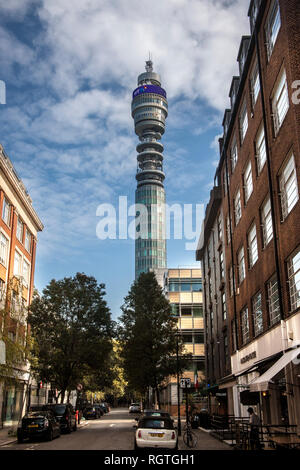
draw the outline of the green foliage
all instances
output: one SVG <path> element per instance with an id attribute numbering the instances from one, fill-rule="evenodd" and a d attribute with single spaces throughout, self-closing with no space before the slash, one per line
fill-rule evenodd
<path id="1" fill-rule="evenodd" d="M 176 352 L 178 346 L 179 364 L 179 372 L 182 372 L 191 355 L 184 355 L 182 339 L 177 334 L 177 320 L 171 314 L 171 306 L 158 283 L 154 273 L 150 272 L 141 274 L 138 280 L 134 282 L 122 308 L 123 313 L 120 318 L 120 323 L 118 334 L 122 349 L 121 355 L 126 378 L 129 384 L 129 388 L 144 396 L 149 386 L 157 390 L 159 385 L 169 376 L 176 374 L 177 369 Z"/>
<path id="2" fill-rule="evenodd" d="M 57 281 L 53 279 L 44 290 L 42 296 L 37 296 L 33 299 L 29 312 L 29 322 L 31 326 L 34 340 L 33 354 L 37 360 L 33 368 L 39 377 L 50 382 L 61 391 L 61 400 L 63 400 L 65 392 L 75 388 L 78 383 L 82 383 L 84 379 L 98 388 L 106 386 L 109 375 L 110 358 L 112 350 L 113 323 L 104 297 L 105 293 L 103 284 L 98 285 L 96 279 L 78 272 L 74 277 L 67 278 Z"/>

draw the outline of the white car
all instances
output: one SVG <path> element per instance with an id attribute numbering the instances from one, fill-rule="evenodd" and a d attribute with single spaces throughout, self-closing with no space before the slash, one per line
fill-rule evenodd
<path id="1" fill-rule="evenodd" d="M 139 420 L 137 425 L 133 427 L 136 428 L 134 447 L 136 450 L 142 448 L 153 448 L 178 449 L 178 439 L 177 432 L 171 419 L 166 417 L 156 417 L 150 416 L 146 417 L 144 416 Z"/>
<path id="2" fill-rule="evenodd" d="M 129 413 L 139 413 L 141 412 L 141 408 L 140 404 L 136 403 L 132 403 L 129 407 Z"/>

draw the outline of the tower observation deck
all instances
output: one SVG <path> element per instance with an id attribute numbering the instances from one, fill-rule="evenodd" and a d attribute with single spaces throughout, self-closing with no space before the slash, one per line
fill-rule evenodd
<path id="1" fill-rule="evenodd" d="M 135 274 L 136 280 L 141 272 L 146 272 L 151 268 L 166 268 L 166 247 L 165 200 L 163 161 L 163 145 L 159 142 L 165 131 L 165 123 L 168 113 L 168 104 L 165 90 L 161 86 L 160 76 L 153 71 L 153 65 L 150 59 L 146 64 L 146 72 L 138 76 L 138 86 L 133 92 L 131 109 L 135 127 L 135 132 L 138 136 L 140 141 L 136 148 L 137 152 L 137 171 L 136 175 L 137 185 L 135 196 L 135 203 L 147 206 L 148 216 L 147 226 L 144 232 L 148 233 L 147 238 L 137 237 L 135 244 Z"/>

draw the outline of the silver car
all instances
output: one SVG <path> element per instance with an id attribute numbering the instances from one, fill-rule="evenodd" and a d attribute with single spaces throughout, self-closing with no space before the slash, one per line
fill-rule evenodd
<path id="1" fill-rule="evenodd" d="M 132 403 L 129 407 L 129 413 L 139 413 L 141 412 L 141 408 L 140 404 L 136 403 Z"/>

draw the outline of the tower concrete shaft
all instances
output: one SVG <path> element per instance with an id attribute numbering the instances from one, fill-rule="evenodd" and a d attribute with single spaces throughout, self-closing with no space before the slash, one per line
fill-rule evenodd
<path id="1" fill-rule="evenodd" d="M 146 72 L 138 76 L 138 86 L 133 93 L 131 109 L 135 127 L 135 132 L 138 136 L 140 141 L 136 148 L 138 153 L 137 160 L 137 171 L 136 175 L 137 185 L 135 196 L 135 204 L 143 204 L 147 209 L 148 219 L 143 230 L 137 224 L 137 232 L 141 231 L 142 236 L 137 236 L 135 244 L 135 274 L 137 279 L 141 272 L 146 272 L 151 268 L 166 268 L 166 234 L 165 211 L 165 199 L 163 163 L 163 145 L 159 142 L 165 131 L 165 121 L 168 114 L 168 104 L 165 90 L 161 86 L 160 76 L 153 71 L 153 63 L 149 59 L 146 63 Z"/>

